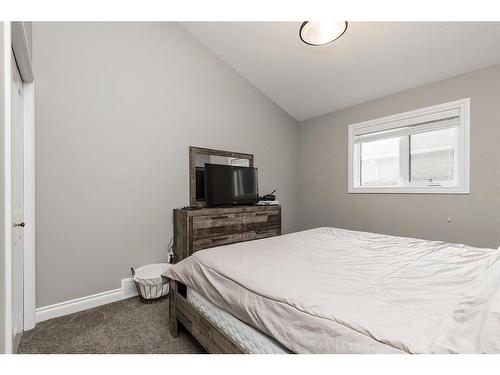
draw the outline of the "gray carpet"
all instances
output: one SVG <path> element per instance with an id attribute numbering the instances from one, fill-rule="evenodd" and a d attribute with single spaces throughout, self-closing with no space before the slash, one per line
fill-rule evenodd
<path id="1" fill-rule="evenodd" d="M 136 297 L 84 311 L 38 323 L 35 329 L 24 333 L 19 346 L 18 353 L 155 353 L 186 354 L 203 353 L 204 350 L 189 333 L 182 331 L 180 336 L 175 339 L 170 335 L 168 328 L 168 300 L 150 304 L 144 304 Z"/>

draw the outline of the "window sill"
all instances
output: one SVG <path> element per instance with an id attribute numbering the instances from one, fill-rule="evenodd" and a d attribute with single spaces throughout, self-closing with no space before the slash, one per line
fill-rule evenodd
<path id="1" fill-rule="evenodd" d="M 470 194 L 470 189 L 461 187 L 452 188 L 442 187 L 391 187 L 393 188 L 385 187 L 377 188 L 349 187 L 348 192 L 350 194 L 354 194 L 358 193 L 363 194 L 460 194 L 465 195 Z"/>

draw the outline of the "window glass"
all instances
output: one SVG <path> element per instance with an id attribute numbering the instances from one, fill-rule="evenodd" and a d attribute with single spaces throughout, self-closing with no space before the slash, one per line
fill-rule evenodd
<path id="1" fill-rule="evenodd" d="M 410 135 L 410 181 L 414 183 L 437 184 L 448 184 L 449 181 L 453 183 L 455 173 L 454 169 L 455 147 L 455 141 L 457 132 L 457 128 L 451 128 Z"/>
<path id="2" fill-rule="evenodd" d="M 400 137 L 392 138 L 365 142 L 360 144 L 361 176 L 361 186 L 393 186 L 399 184 L 399 163 Z"/>

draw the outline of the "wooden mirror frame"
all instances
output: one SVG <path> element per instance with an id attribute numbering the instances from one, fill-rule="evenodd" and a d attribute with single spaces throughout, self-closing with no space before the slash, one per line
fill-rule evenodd
<path id="1" fill-rule="evenodd" d="M 197 201 L 196 198 L 196 155 L 202 155 L 219 156 L 236 158 L 241 159 L 245 159 L 249 160 L 249 167 L 254 167 L 254 155 L 250 154 L 220 150 L 210 149 L 191 146 L 189 148 L 189 179 L 190 205 L 194 207 L 205 207 L 205 202 Z"/>

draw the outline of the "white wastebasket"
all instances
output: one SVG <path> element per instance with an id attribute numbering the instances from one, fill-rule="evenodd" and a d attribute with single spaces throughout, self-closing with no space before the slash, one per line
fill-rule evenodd
<path id="1" fill-rule="evenodd" d="M 168 294 L 169 285 L 167 279 L 161 276 L 171 265 L 168 263 L 157 263 L 143 266 L 136 269 L 131 268 L 132 273 L 141 301 L 145 303 L 151 303 L 165 298 Z"/>

